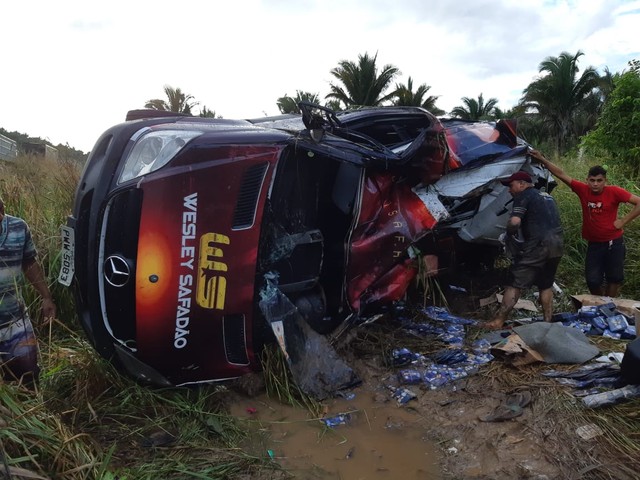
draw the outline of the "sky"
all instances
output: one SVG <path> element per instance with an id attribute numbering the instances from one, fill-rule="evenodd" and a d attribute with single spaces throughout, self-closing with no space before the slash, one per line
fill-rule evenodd
<path id="1" fill-rule="evenodd" d="M 204 106 L 225 118 L 250 118 L 278 114 L 277 99 L 300 90 L 318 94 L 323 101 L 336 79 L 329 72 L 343 60 L 357 61 L 360 54 L 376 55 L 379 69 L 390 63 L 401 71 L 395 82 L 405 83 L 410 75 L 415 88 L 423 83 L 431 87 L 428 94 L 438 96 L 437 106 L 447 112 L 461 103 L 461 97 L 496 99 L 501 110 L 515 106 L 525 88 L 539 76 L 538 66 L 546 57 L 583 51 L 578 64 L 581 70 L 591 65 L 602 73 L 606 66 L 613 73 L 626 69 L 628 60 L 640 58 L 640 0 L 151 0 L 24 0 L 3 2 L 0 12 L 3 51 L 0 66 L 0 127 L 88 152 L 104 130 L 124 120 L 128 110 L 143 108 L 148 99 L 165 98 L 165 84 L 191 95 L 199 102 L 195 114 Z"/>

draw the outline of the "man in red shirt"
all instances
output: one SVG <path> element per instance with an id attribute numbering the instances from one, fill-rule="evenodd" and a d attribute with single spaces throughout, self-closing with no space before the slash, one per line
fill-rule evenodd
<path id="1" fill-rule="evenodd" d="M 560 168 L 552 163 L 537 150 L 530 150 L 531 156 L 541 162 L 552 174 L 570 187 L 579 197 L 582 209 L 582 236 L 588 243 L 585 265 L 585 273 L 587 285 L 591 294 L 618 297 L 624 278 L 624 261 L 626 252 L 623 237 L 623 227 L 640 215 L 640 197 L 634 195 L 622 188 L 606 184 L 606 170 L 600 166 L 595 166 L 590 169 L 585 183 L 573 179 Z M 621 203 L 631 203 L 635 207 L 622 218 L 618 218 L 618 208 Z"/>

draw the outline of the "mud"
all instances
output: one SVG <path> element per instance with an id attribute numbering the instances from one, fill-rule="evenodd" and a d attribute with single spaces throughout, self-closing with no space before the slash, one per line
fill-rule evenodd
<path id="1" fill-rule="evenodd" d="M 355 395 L 352 400 L 337 398 L 325 400 L 323 415 L 330 417 L 348 412 L 352 419 L 344 425 L 328 428 L 303 408 L 290 408 L 262 394 L 241 395 L 233 400 L 231 414 L 249 422 L 256 433 L 246 449 L 259 456 L 269 455 L 295 478 L 312 479 L 506 479 L 542 479 L 571 478 L 572 443 L 580 441 L 573 432 L 578 425 L 563 421 L 544 398 L 549 384 L 538 383 L 538 372 L 518 372 L 497 359 L 480 367 L 479 373 L 432 390 L 423 385 L 407 386 L 417 397 L 400 406 L 391 395 L 388 385 L 398 384 L 396 372 L 383 353 L 405 345 L 422 352 L 442 348 L 426 339 L 409 339 L 382 322 L 358 332 L 342 352 L 363 382 L 360 386 L 349 391 Z M 531 392 L 531 401 L 516 418 L 493 422 L 481 421 L 511 394 L 525 390 Z"/>
<path id="2" fill-rule="evenodd" d="M 231 413 L 237 417 L 245 420 L 253 434 L 245 448 L 254 455 L 263 456 L 268 455 L 296 478 L 311 479 L 355 479 L 364 478 L 379 479 L 400 478 L 409 480 L 416 479 L 440 479 L 440 451 L 428 438 L 428 426 L 425 418 L 421 418 L 412 411 L 378 400 L 376 395 L 369 395 L 365 388 L 360 388 L 352 392 L 356 395 L 353 400 L 333 399 L 325 403 L 326 417 L 331 418 L 341 413 L 346 419 L 345 423 L 330 428 L 303 409 L 288 407 L 263 395 L 252 399 L 246 398 L 232 406 Z"/>
<path id="3" fill-rule="evenodd" d="M 489 365 L 476 375 L 433 390 L 413 386 L 409 387 L 418 397 L 401 406 L 391 396 L 387 386 L 396 374 L 378 357 L 364 356 L 350 362 L 364 380 L 362 385 L 350 391 L 356 396 L 351 400 L 340 398 L 324 401 L 324 416 L 331 417 L 345 412 L 352 417 L 346 424 L 329 428 L 303 408 L 288 407 L 262 394 L 254 397 L 243 396 L 234 400 L 231 410 L 233 415 L 248 422 L 255 434 L 246 448 L 255 455 L 269 455 L 296 478 L 311 479 L 514 479 L 545 479 L 568 478 L 558 459 L 560 438 L 556 436 L 554 421 L 537 389 L 532 389 L 532 401 L 518 417 L 503 421 L 487 422 L 481 420 L 503 402 L 508 394 L 527 387 L 530 380 L 524 375 L 522 387 L 508 390 L 493 383 Z"/>

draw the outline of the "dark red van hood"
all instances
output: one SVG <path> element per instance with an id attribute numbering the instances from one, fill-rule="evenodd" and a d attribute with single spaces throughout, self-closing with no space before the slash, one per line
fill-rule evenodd
<path id="1" fill-rule="evenodd" d="M 189 381 L 189 371 L 194 371 L 194 378 L 214 378 L 238 376 L 248 371 L 251 336 L 246 333 L 253 319 L 255 274 L 262 210 L 279 150 L 270 147 L 263 154 L 241 159 L 216 162 L 215 168 L 193 166 L 180 173 L 168 168 L 162 175 L 151 175 L 139 186 L 143 191 L 136 269 L 136 332 L 139 359 L 163 372 L 169 380 L 176 378 Z M 233 348 L 243 350 L 230 355 L 229 334 L 232 329 L 235 335 Z"/>

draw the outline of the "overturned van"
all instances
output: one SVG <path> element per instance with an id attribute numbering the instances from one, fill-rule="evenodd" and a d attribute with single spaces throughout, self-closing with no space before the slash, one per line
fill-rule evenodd
<path id="1" fill-rule="evenodd" d="M 379 107 L 337 113 L 313 104 L 301 104 L 302 114 L 246 120 L 230 120 L 182 116 L 166 112 L 131 111 L 128 120 L 107 130 L 98 140 L 89 157 L 76 194 L 74 209 L 63 231 L 67 271 L 60 281 L 73 286 L 79 318 L 92 344 L 104 356 L 116 362 L 134 376 L 158 385 L 182 385 L 231 379 L 259 369 L 258 354 L 265 343 L 279 337 L 267 297 L 276 289 L 314 332 L 324 335 L 376 312 L 381 306 L 402 298 L 421 267 L 433 273 L 478 262 L 490 263 L 502 249 L 498 238 L 506 225 L 511 197 L 499 180 L 522 168 L 530 172 L 540 188 L 548 188 L 549 173 L 529 161 L 527 144 L 518 138 L 511 122 L 491 123 L 441 119 L 418 107 Z"/>

